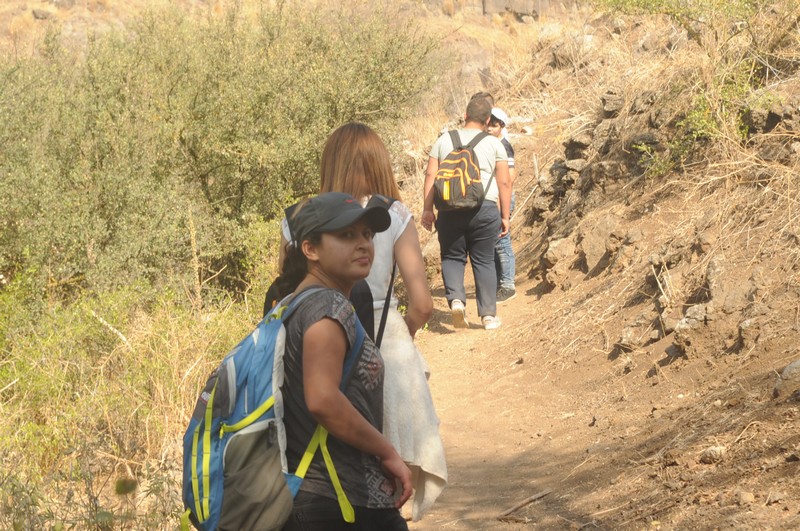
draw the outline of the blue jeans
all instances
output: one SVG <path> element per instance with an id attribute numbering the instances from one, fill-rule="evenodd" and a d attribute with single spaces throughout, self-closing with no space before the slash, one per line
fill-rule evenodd
<path id="1" fill-rule="evenodd" d="M 295 498 L 293 513 L 282 531 L 371 531 L 375 530 L 386 531 L 408 531 L 408 525 L 397 509 L 370 509 L 362 507 L 354 507 L 355 515 L 355 521 L 352 525 L 344 522 L 341 510 L 337 500 L 327 498 L 300 490 Z"/>
<path id="2" fill-rule="evenodd" d="M 436 224 L 441 251 L 442 272 L 445 288 L 445 295 L 449 303 L 456 299 L 466 302 L 466 291 L 464 285 L 465 268 L 468 255 L 471 262 L 475 284 L 478 313 L 480 317 L 496 315 L 497 276 L 494 265 L 494 250 L 501 227 L 499 210 L 495 202 L 485 201 L 480 208 L 466 211 L 443 211 L 438 213 Z"/>
<path id="3" fill-rule="evenodd" d="M 511 242 L 511 233 L 510 232 L 504 236 L 499 238 L 495 247 L 494 261 L 496 273 L 498 280 L 498 287 L 511 290 L 515 290 L 515 256 Z M 509 216 L 514 211 L 515 205 L 515 194 L 512 194 Z"/>

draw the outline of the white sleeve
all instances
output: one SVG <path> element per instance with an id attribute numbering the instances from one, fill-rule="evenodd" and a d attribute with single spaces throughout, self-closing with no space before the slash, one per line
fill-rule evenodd
<path id="1" fill-rule="evenodd" d="M 291 235 L 289 229 L 288 222 L 285 217 L 281 222 L 281 233 L 287 242 L 289 242 L 292 240 Z"/>
<path id="2" fill-rule="evenodd" d="M 406 205 L 399 201 L 394 201 L 389 209 L 390 216 L 394 219 L 391 227 L 393 234 L 392 233 L 393 241 L 395 244 L 406 228 L 409 222 L 413 219 L 413 215 Z"/>

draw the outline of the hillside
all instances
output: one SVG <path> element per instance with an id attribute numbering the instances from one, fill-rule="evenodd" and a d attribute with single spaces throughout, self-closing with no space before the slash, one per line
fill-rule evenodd
<path id="1" fill-rule="evenodd" d="M 511 117 L 510 138 L 517 150 L 517 207 L 512 226 L 517 262 L 517 297 L 498 308 L 504 325 L 496 331 L 452 329 L 443 295 L 435 237 L 421 229 L 436 304 L 434 316 L 417 341 L 431 367 L 431 387 L 439 411 L 451 479 L 438 504 L 413 530 L 558 529 L 792 529 L 800 527 L 800 375 L 784 368 L 800 359 L 800 215 L 797 171 L 800 166 L 800 7 L 778 0 L 743 21 L 724 11 L 716 18 L 613 14 L 581 9 L 531 19 L 512 16 L 445 15 L 437 8 L 414 3 L 414 16 L 464 58 L 389 142 L 404 147 L 397 161 L 406 200 L 417 212 L 426 152 L 444 122 L 456 122 L 469 94 L 488 89 Z M 59 19 L 78 43 L 89 28 L 123 25 L 139 4 L 108 1 L 6 2 L 0 8 L 0 28 L 9 50 L 39 41 L 41 26 Z M 103 498 L 117 510 L 144 509 L 155 491 L 161 511 L 176 513 L 181 422 L 175 421 L 174 438 L 158 442 L 143 460 L 97 454 L 94 467 L 113 477 L 134 475 L 140 484 L 136 496 Z M 92 482 L 80 476 L 73 484 L 85 483 L 85 506 L 111 488 L 112 480 Z M 470 293 L 466 311 L 475 318 L 475 299 Z M 182 420 L 186 413 L 177 408 L 164 414 Z M 138 529 L 136 522 L 122 521 L 119 528 Z M 35 18 L 33 9 L 53 14 Z M 207 2 L 184 3 L 199 9 Z"/>
<path id="2" fill-rule="evenodd" d="M 798 465 L 800 445 L 797 402 L 800 320 L 800 250 L 796 173 L 800 161 L 797 86 L 797 18 L 777 9 L 771 12 L 780 32 L 788 30 L 795 42 L 790 67 L 774 75 L 763 89 L 740 96 L 738 109 L 749 128 L 744 137 L 715 140 L 697 130 L 716 112 L 713 101 L 699 116 L 692 90 L 703 85 L 707 60 L 723 62 L 738 34 L 719 44 L 707 35 L 694 35 L 666 17 L 610 17 L 575 10 L 569 19 L 541 21 L 530 58 L 498 82 L 499 105 L 522 119 L 510 129 L 520 171 L 514 232 L 519 296 L 498 308 L 504 324 L 499 332 L 453 330 L 439 284 L 438 313 L 420 343 L 432 367 L 431 385 L 439 405 L 452 480 L 435 512 L 414 529 L 647 529 L 793 529 L 800 525 Z M 687 156 L 661 173 L 654 170 L 683 148 Z M 682 136 L 689 130 L 692 144 L 681 146 Z M 520 91 L 522 80 L 535 88 Z"/>

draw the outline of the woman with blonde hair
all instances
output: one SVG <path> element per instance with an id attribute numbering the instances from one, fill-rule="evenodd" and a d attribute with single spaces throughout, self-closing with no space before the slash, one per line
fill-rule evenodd
<path id="1" fill-rule="evenodd" d="M 427 380 L 429 373 L 427 364 L 413 341 L 416 332 L 425 325 L 432 312 L 433 304 L 416 227 L 411 212 L 399 199 L 400 193 L 392 171 L 390 154 L 378 134 L 367 125 L 353 122 L 342 125 L 330 135 L 322 152 L 320 192 L 336 191 L 350 194 L 364 205 L 375 196 L 390 198 L 388 208 L 391 219 L 390 228 L 374 236 L 375 258 L 367 280 L 374 303 L 374 323 L 377 330 L 385 304 L 389 304 L 384 335 L 380 344 L 380 350 L 386 365 L 383 432 L 412 470 L 415 492 L 410 516 L 416 521 L 431 507 L 447 483 L 447 470 L 443 446 L 439 432 L 439 424 Z M 408 306 L 404 317 L 398 312 L 396 297 L 385 300 L 396 262 L 408 295 Z M 286 226 L 283 237 L 288 240 Z"/>

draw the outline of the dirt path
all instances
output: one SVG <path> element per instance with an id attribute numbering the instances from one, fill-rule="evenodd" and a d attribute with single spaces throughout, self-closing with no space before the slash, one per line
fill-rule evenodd
<path id="1" fill-rule="evenodd" d="M 430 383 L 441 421 L 441 432 L 448 456 L 449 485 L 431 512 L 421 521 L 411 525 L 411 529 L 492 529 L 517 528 L 519 524 L 499 522 L 495 517 L 530 496 L 552 488 L 547 476 L 556 472 L 551 465 L 571 451 L 561 447 L 550 428 L 554 417 L 570 418 L 569 411 L 559 412 L 570 399 L 551 384 L 546 367 L 536 367 L 536 353 L 517 349 L 516 339 L 527 324 L 527 315 L 536 310 L 536 303 L 525 295 L 526 285 L 518 285 L 518 297 L 498 307 L 504 324 L 498 331 L 486 332 L 475 323 L 467 330 L 456 331 L 450 324 L 449 313 L 441 293 L 436 293 L 436 308 L 428 330 L 419 336 L 419 345 L 431 366 L 432 374 Z M 474 298 L 469 295 L 468 316 L 475 315 Z M 525 344 L 536 344 L 535 334 L 531 334 Z"/>

